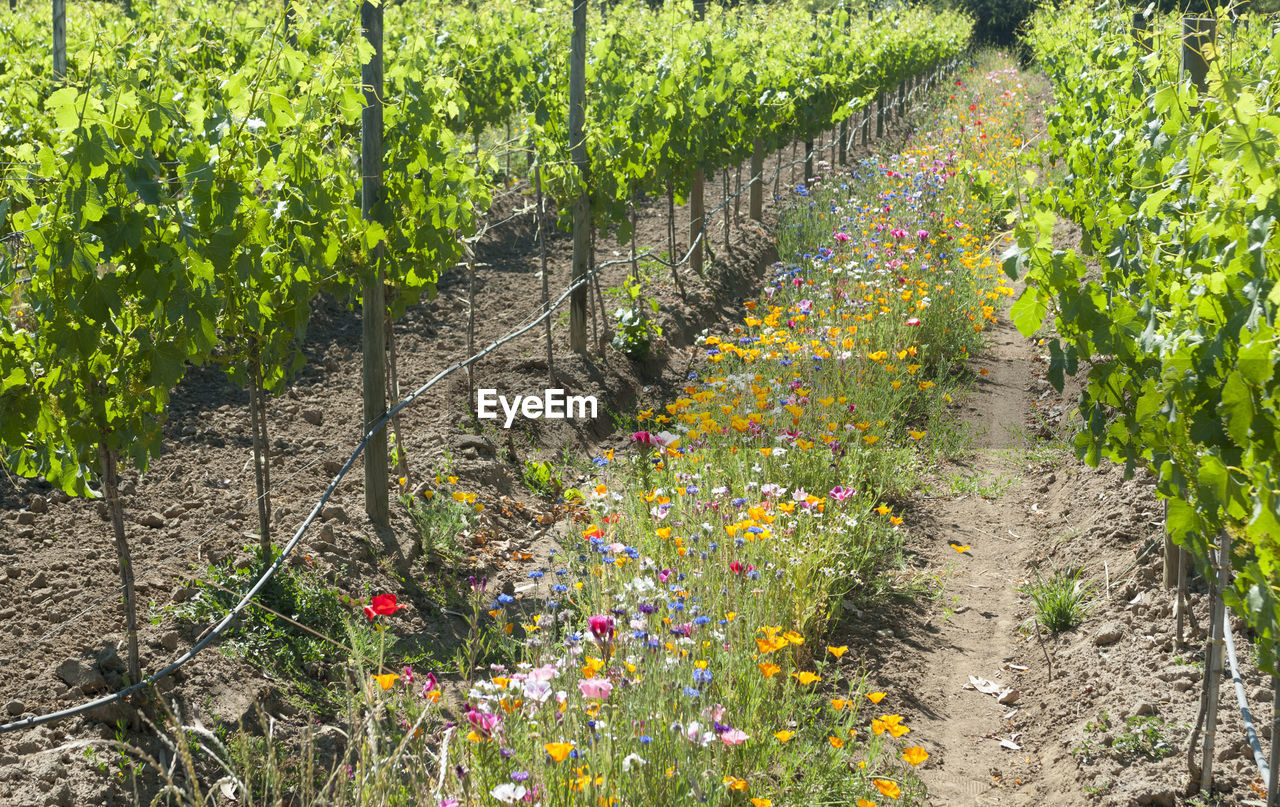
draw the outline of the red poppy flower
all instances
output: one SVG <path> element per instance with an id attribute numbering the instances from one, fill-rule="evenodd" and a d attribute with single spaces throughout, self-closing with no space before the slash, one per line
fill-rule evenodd
<path id="1" fill-rule="evenodd" d="M 391 616 L 397 611 L 407 606 L 398 605 L 396 595 L 392 594 L 383 594 L 372 597 L 371 604 L 364 607 L 364 612 L 371 622 L 379 615 L 386 616 Z"/>

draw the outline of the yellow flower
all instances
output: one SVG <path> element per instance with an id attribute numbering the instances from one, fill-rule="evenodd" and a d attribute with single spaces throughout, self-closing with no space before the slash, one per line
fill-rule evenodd
<path id="1" fill-rule="evenodd" d="M 758 666 L 765 677 L 770 678 L 781 670 L 781 666 L 768 662 L 759 663 Z"/>
<path id="2" fill-rule="evenodd" d="M 961 554 L 963 554 L 967 552 L 971 549 L 971 545 L 960 545 L 952 542 L 951 547 L 956 551 Z"/>
<path id="3" fill-rule="evenodd" d="M 781 743 L 786 743 L 794 736 L 796 732 L 788 730 L 781 730 L 773 734 Z"/>
<path id="4" fill-rule="evenodd" d="M 754 797 L 749 800 L 752 807 L 772 807 L 772 800 L 765 798 L 758 798 Z"/>
<path id="5" fill-rule="evenodd" d="M 748 786 L 747 780 L 731 776 L 727 776 L 723 778 L 722 782 L 727 785 L 729 790 L 734 791 L 743 791 L 747 790 Z"/>
<path id="6" fill-rule="evenodd" d="M 808 671 L 797 673 L 793 673 L 792 677 L 796 678 L 803 685 L 808 685 L 821 680 L 820 676 Z"/>
<path id="7" fill-rule="evenodd" d="M 916 766 L 921 764 L 928 759 L 929 755 L 922 747 L 914 746 L 904 750 L 903 759 L 912 765 Z"/>
<path id="8" fill-rule="evenodd" d="M 788 631 L 783 634 L 783 638 L 789 642 L 794 644 L 801 645 L 804 643 L 803 637 L 798 633 L 794 631 Z"/>
<path id="9" fill-rule="evenodd" d="M 573 744 L 566 742 L 557 742 L 543 745 L 545 749 L 555 762 L 561 762 L 568 757 L 573 748 Z"/>
<path id="10" fill-rule="evenodd" d="M 398 680 L 399 676 L 393 673 L 385 673 L 387 674 L 376 675 L 372 676 L 383 690 L 390 690 Z"/>
<path id="11" fill-rule="evenodd" d="M 846 706 L 850 705 L 850 701 L 843 699 L 831 699 L 830 702 L 832 706 L 835 710 L 839 711 L 846 707 Z"/>
<path id="12" fill-rule="evenodd" d="M 872 783 L 882 795 L 892 799 L 897 799 L 901 795 L 901 791 L 897 783 L 889 780 L 879 779 L 873 779 Z"/>
<path id="13" fill-rule="evenodd" d="M 878 807 L 875 803 L 866 799 L 858 798 L 856 802 L 856 807 Z"/>
<path id="14" fill-rule="evenodd" d="M 887 693 L 883 692 L 873 692 L 869 693 L 866 693 L 866 696 L 872 703 L 877 704 L 885 697 Z"/>
<path id="15" fill-rule="evenodd" d="M 878 441 L 879 437 L 875 435 L 864 435 L 862 438 L 865 443 L 872 445 Z"/>
<path id="16" fill-rule="evenodd" d="M 891 508 L 883 504 L 875 508 L 875 512 L 881 515 L 886 515 L 891 512 Z"/>
<path id="17" fill-rule="evenodd" d="M 827 650 L 838 659 L 842 657 L 843 654 L 847 652 L 848 648 L 847 646 L 840 646 L 838 647 L 828 646 Z"/>
<path id="18" fill-rule="evenodd" d="M 844 744 L 844 740 L 838 737 L 830 736 L 828 740 L 832 747 L 838 749 L 842 748 Z"/>
<path id="19" fill-rule="evenodd" d="M 926 436 L 927 432 L 925 431 L 908 430 L 908 433 L 913 440 L 919 440 Z"/>

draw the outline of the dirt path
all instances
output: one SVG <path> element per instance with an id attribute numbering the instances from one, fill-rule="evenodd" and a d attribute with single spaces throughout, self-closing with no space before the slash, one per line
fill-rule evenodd
<path id="1" fill-rule="evenodd" d="M 1035 385 L 1035 346 L 1005 321 L 992 330 L 987 352 L 973 363 L 990 374 L 980 377 L 962 412 L 963 421 L 973 429 L 974 449 L 971 459 L 942 472 L 952 490 L 918 503 L 910 523 L 918 538 L 911 543 L 933 570 L 945 576 L 939 603 L 941 614 L 931 616 L 926 628 L 937 632 L 918 655 L 914 730 L 937 750 L 922 775 L 935 805 L 1022 804 L 1081 804 L 1087 799 L 1075 782 L 1074 765 L 1068 759 L 1064 775 L 1054 775 L 1053 744 L 1040 737 L 1016 736 L 1012 718 L 1034 698 L 1035 685 L 1010 665 L 1028 667 L 1027 654 L 1038 649 L 1034 642 L 1019 641 L 1023 607 L 1017 587 L 1042 540 L 1042 519 L 1020 504 L 1036 496 L 1045 479 L 1025 473 L 1019 465 L 1032 412 L 1026 391 Z M 1020 692 L 1001 705 L 994 696 L 968 687 L 971 675 Z M 972 547 L 961 555 L 951 544 Z M 1002 747 L 1002 739 L 1021 749 Z"/>
<path id="2" fill-rule="evenodd" d="M 988 348 L 969 365 L 975 381 L 971 394 L 957 404 L 956 416 L 973 433 L 972 451 L 935 472 L 904 510 L 907 572 L 927 593 L 867 607 L 841 627 L 851 643 L 858 642 L 873 686 L 891 694 L 878 709 L 900 713 L 930 757 L 919 771 L 934 807 L 1005 806 L 1023 807 L 1234 804 L 1261 805 L 1263 791 L 1229 682 L 1221 686 L 1219 739 L 1215 755 L 1215 802 L 1196 797 L 1187 765 L 1187 744 L 1199 708 L 1207 602 L 1201 585 L 1192 584 L 1191 605 L 1198 627 L 1189 629 L 1182 647 L 1175 642 L 1171 593 L 1161 585 L 1163 520 L 1150 478 L 1125 479 L 1120 469 L 1105 462 L 1094 469 L 1075 459 L 1067 445 L 1080 378 L 1070 379 L 1063 395 L 1050 390 L 1043 348 L 1004 321 L 989 331 Z M 1077 570 L 1087 591 L 1085 620 L 1074 630 L 1038 638 L 1030 604 L 1018 588 L 1038 571 L 1056 569 Z M 1255 720 L 1265 728 L 1270 718 L 1270 692 L 1252 657 L 1251 641 L 1237 641 L 1244 649 L 1242 672 Z M 1018 692 L 1006 704 L 969 686 L 971 675 Z M 1063 244 L 1078 236 L 1063 232 Z"/>

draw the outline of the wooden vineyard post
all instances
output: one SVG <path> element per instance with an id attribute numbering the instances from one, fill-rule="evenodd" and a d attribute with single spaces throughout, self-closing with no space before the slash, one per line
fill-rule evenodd
<path id="1" fill-rule="evenodd" d="M 265 418 L 265 407 L 260 358 L 260 345 L 257 339 L 251 338 L 247 347 L 249 354 L 249 388 L 253 459 L 255 466 L 255 479 L 260 530 L 259 535 L 260 557 L 264 567 L 271 561 L 271 539 L 270 520 L 271 516 L 268 445 Z"/>
<path id="2" fill-rule="evenodd" d="M 1187 16 L 1183 20 L 1180 76 L 1189 76 L 1201 95 L 1208 91 L 1208 69 L 1216 34 L 1216 18 Z"/>
<path id="3" fill-rule="evenodd" d="M 541 287 L 542 308 L 544 316 L 544 329 L 547 365 L 548 382 L 553 383 L 553 355 L 551 331 L 548 266 L 546 239 L 545 204 L 542 189 L 540 160 L 534 164 L 534 174 L 537 214 L 537 231 L 540 250 L 541 272 Z"/>
<path id="4" fill-rule="evenodd" d="M 735 191 L 733 205 L 733 217 L 734 223 L 740 225 L 741 221 L 740 211 L 740 207 L 742 188 L 742 168 L 740 162 L 736 167 Z"/>
<path id="5" fill-rule="evenodd" d="M 730 199 L 730 187 L 728 169 L 722 170 L 722 211 L 724 236 L 725 256 L 727 262 L 730 252 L 731 230 L 729 197 Z"/>
<path id="6" fill-rule="evenodd" d="M 814 140 L 806 140 L 804 143 L 804 151 L 805 155 L 804 166 L 804 182 L 807 187 L 810 184 L 814 176 Z"/>
<path id="7" fill-rule="evenodd" d="M 749 218 L 760 223 L 763 219 L 763 178 L 765 154 L 762 139 L 758 137 L 754 139 L 751 161 L 751 169 L 749 207 Z"/>
<path id="8" fill-rule="evenodd" d="M 466 263 L 468 279 L 468 312 L 466 342 L 466 356 L 475 356 L 476 302 L 476 267 L 474 251 L 467 245 Z M 467 411 L 471 414 L 473 423 L 478 423 L 474 407 L 475 399 L 474 362 L 466 366 L 467 390 L 467 399 L 466 403 Z"/>
<path id="9" fill-rule="evenodd" d="M 368 438 L 364 454 L 365 507 L 367 515 L 377 525 L 387 525 L 389 521 L 388 460 L 388 444 L 385 428 L 369 435 L 370 428 L 386 411 L 386 386 L 385 319 L 387 315 L 382 260 L 384 245 L 380 241 L 373 249 L 374 272 L 366 275 L 362 285 L 363 411 L 364 429 Z M 365 0 L 361 9 L 361 24 L 373 52 L 369 62 L 362 66 L 362 81 L 365 105 L 362 110 L 361 131 L 361 202 L 363 219 L 371 222 L 380 220 L 383 170 L 383 117 L 382 102 L 383 80 L 383 6 Z"/>
<path id="10" fill-rule="evenodd" d="M 66 0 L 52 0 L 52 30 L 53 72 L 55 79 L 60 81 L 66 78 Z"/>
<path id="11" fill-rule="evenodd" d="M 125 599 L 127 655 L 128 672 L 130 685 L 142 680 L 137 636 L 136 601 L 136 590 L 130 549 L 128 545 L 118 485 L 118 453 L 113 449 L 109 449 L 104 436 L 99 443 L 99 452 L 103 475 L 103 489 L 112 526 Z"/>
<path id="12" fill-rule="evenodd" d="M 879 94 L 876 100 L 877 105 L 876 118 L 876 132 L 875 136 L 877 140 L 883 138 L 884 118 L 884 105 L 883 94 Z"/>
<path id="13" fill-rule="evenodd" d="M 694 172 L 689 203 L 690 213 L 690 224 L 689 237 L 691 252 L 691 268 L 701 276 L 704 272 L 703 250 L 706 226 L 704 191 L 705 171 L 700 165 Z M 706 0 L 694 0 L 694 20 L 700 22 L 705 20 Z"/>
<path id="14" fill-rule="evenodd" d="M 573 24 L 570 59 L 569 133 L 571 159 L 578 173 L 579 190 L 573 202 L 573 244 L 571 281 L 574 286 L 570 299 L 570 345 L 575 352 L 584 353 L 587 347 L 586 326 L 588 297 L 587 278 L 590 246 L 590 200 L 588 186 L 588 160 L 584 134 L 585 93 L 586 31 L 587 12 L 586 0 L 573 0 Z"/>
<path id="15" fill-rule="evenodd" d="M 1211 587 L 1210 618 L 1210 636 L 1207 649 L 1204 688 L 1206 722 L 1202 750 L 1200 777 L 1200 792 L 1207 794 L 1211 793 L 1213 781 L 1213 766 L 1216 735 L 1219 684 L 1222 673 L 1224 649 L 1225 615 L 1224 593 L 1230 582 L 1230 567 L 1231 537 L 1225 530 L 1220 535 L 1220 545 L 1217 555 L 1217 581 Z"/>
<path id="16" fill-rule="evenodd" d="M 689 242 L 691 250 L 690 264 L 694 271 L 700 275 L 704 274 L 703 255 L 705 223 L 704 188 L 704 172 L 700 167 L 694 174 L 689 204 L 690 215 L 689 234 Z"/>

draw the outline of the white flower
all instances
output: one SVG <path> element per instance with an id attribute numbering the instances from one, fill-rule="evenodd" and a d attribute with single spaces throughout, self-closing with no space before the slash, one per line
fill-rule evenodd
<path id="1" fill-rule="evenodd" d="M 495 799 L 504 804 L 515 804 L 521 801 L 527 793 L 527 789 L 522 785 L 511 783 L 507 783 L 496 786 L 492 789 L 490 793 Z"/>
<path id="2" fill-rule="evenodd" d="M 648 764 L 647 761 L 640 757 L 638 754 L 632 753 L 623 759 L 623 768 L 624 772 L 629 772 L 634 767 L 642 766 Z"/>

